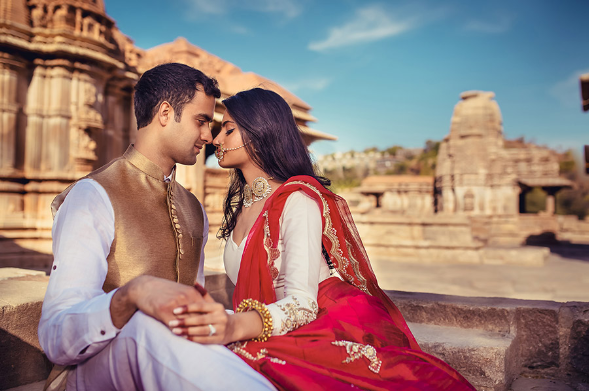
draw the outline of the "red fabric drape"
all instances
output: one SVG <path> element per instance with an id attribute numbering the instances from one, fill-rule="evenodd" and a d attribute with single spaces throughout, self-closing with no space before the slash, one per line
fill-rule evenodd
<path id="1" fill-rule="evenodd" d="M 267 342 L 250 342 L 229 346 L 250 365 L 267 377 L 281 390 L 341 389 L 353 385 L 361 388 L 379 390 L 389 389 L 402 390 L 473 390 L 472 386 L 457 372 L 441 361 L 421 351 L 399 310 L 379 287 L 345 200 L 326 189 L 314 178 L 307 176 L 290 177 L 266 202 L 246 241 L 233 298 L 234 309 L 245 299 L 250 298 L 269 304 L 277 301 L 273 283 L 273 261 L 277 256 L 280 230 L 279 221 L 287 198 L 295 191 L 302 191 L 318 202 L 322 214 L 323 236 L 322 241 L 335 267 L 344 281 L 334 277 L 320 283 L 318 298 L 319 313 L 316 320 L 282 336 L 271 337 Z M 375 348 L 376 356 L 372 357 L 370 348 Z M 344 361 L 355 353 L 356 358 Z M 378 362 L 379 370 L 375 371 Z"/>

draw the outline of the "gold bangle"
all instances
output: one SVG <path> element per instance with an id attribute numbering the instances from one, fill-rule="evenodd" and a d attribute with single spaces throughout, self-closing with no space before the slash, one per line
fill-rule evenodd
<path id="1" fill-rule="evenodd" d="M 253 310 L 257 312 L 262 319 L 263 327 L 262 331 L 259 336 L 252 339 L 255 341 L 264 342 L 268 340 L 272 333 L 273 329 L 273 324 L 272 317 L 270 313 L 265 304 L 253 299 L 244 299 L 239 305 L 236 310 L 237 313 L 250 311 Z"/>

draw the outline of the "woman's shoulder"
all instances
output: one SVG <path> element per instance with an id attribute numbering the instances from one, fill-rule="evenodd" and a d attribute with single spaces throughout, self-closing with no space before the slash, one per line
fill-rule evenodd
<path id="1" fill-rule="evenodd" d="M 293 211 L 296 212 L 300 212 L 303 210 L 315 211 L 319 212 L 319 200 L 314 198 L 301 190 L 297 190 L 288 196 L 287 200 L 284 207 L 283 214 L 285 214 Z"/>

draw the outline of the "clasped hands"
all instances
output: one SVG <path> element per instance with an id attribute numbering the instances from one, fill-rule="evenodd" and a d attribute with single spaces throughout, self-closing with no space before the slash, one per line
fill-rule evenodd
<path id="1" fill-rule="evenodd" d="M 210 295 L 205 288 L 197 284 L 193 287 L 150 276 L 142 276 L 135 279 L 130 290 L 131 301 L 135 304 L 135 308 L 160 321 L 169 328 L 175 334 L 189 340 L 203 344 L 226 344 L 235 341 L 232 338 L 233 322 L 223 305 L 215 301 Z"/>
<path id="2" fill-rule="evenodd" d="M 222 304 L 216 302 L 201 284 L 196 283 L 194 287 L 202 297 L 202 300 L 177 307 L 172 311 L 176 318 L 168 322 L 168 325 L 171 329 L 173 333 L 189 340 L 203 344 L 225 344 L 233 341 L 227 340 L 227 325 L 229 317 Z"/>

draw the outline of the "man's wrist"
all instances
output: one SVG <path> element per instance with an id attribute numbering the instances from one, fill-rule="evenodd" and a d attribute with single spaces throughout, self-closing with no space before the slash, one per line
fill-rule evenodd
<path id="1" fill-rule="evenodd" d="M 111 318 L 114 326 L 120 329 L 124 326 L 133 314 L 138 310 L 137 299 L 142 283 L 136 278 L 118 289 L 111 299 Z"/>

